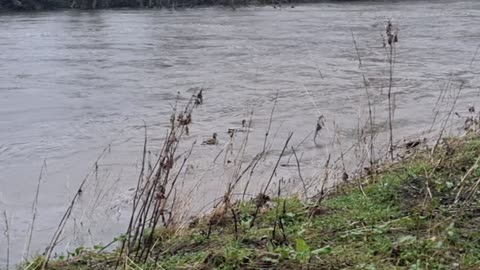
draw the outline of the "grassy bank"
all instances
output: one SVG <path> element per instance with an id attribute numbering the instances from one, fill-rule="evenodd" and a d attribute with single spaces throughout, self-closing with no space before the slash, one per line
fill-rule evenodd
<path id="1" fill-rule="evenodd" d="M 378 169 L 358 181 L 342 184 L 321 201 L 313 199 L 309 203 L 296 198 L 258 198 L 254 201 L 234 204 L 231 212 L 219 207 L 209 215 L 193 221 L 187 229 L 164 229 L 153 232 L 153 242 L 136 244 L 140 253 L 144 245 L 154 245 L 153 250 L 146 261 L 136 261 L 135 256 L 125 257 L 119 256 L 118 252 L 101 252 L 102 246 L 94 250 L 78 249 L 67 256 L 54 259 L 48 264 L 48 269 L 114 269 L 118 258 L 121 269 L 480 269 L 480 233 L 478 229 L 480 218 L 479 178 L 480 136 L 469 136 L 444 140 L 432 155 L 431 149 L 419 150 L 400 162 Z M 43 258 L 39 257 L 27 265 L 28 269 L 37 269 Z"/>

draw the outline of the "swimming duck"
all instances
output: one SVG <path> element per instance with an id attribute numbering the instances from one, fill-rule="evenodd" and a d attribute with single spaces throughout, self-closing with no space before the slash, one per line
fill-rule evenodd
<path id="1" fill-rule="evenodd" d="M 202 145 L 214 145 L 218 144 L 217 135 L 217 133 L 213 133 L 212 138 L 211 138 L 207 140 L 203 141 Z"/>
<path id="2" fill-rule="evenodd" d="M 200 92 L 196 95 L 195 102 L 196 105 L 200 105 L 203 104 L 203 93 L 202 95 L 203 89 L 200 89 Z"/>
<path id="3" fill-rule="evenodd" d="M 468 131 L 472 129 L 472 127 L 474 127 L 475 122 L 473 117 L 467 117 L 466 121 L 465 122 L 463 127 L 465 131 Z"/>
<path id="4" fill-rule="evenodd" d="M 322 130 L 325 125 L 325 117 L 322 115 L 320 115 L 317 121 L 316 128 L 314 136 L 314 143 L 316 139 L 316 136 L 317 138 L 319 132 Z"/>
<path id="5" fill-rule="evenodd" d="M 405 143 L 404 145 L 406 149 L 411 149 L 416 147 L 420 145 L 421 143 L 421 141 L 419 140 L 413 140 L 415 141 L 410 141 Z"/>
<path id="6" fill-rule="evenodd" d="M 390 21 L 392 20 L 388 20 L 387 24 L 386 29 L 387 40 L 389 45 L 392 46 L 393 43 L 397 43 L 398 41 L 398 35 L 397 31 L 394 31 L 392 22 Z M 385 44 L 384 45 L 385 47 Z"/>

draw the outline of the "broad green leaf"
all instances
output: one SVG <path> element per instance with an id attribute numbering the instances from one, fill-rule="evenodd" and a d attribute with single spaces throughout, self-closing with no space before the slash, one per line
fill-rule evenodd
<path id="1" fill-rule="evenodd" d="M 304 242 L 306 241 L 300 238 L 297 238 L 296 241 L 296 251 L 299 252 L 306 252 L 310 250 L 310 248 L 306 242 Z"/>
<path id="2" fill-rule="evenodd" d="M 332 247 L 328 246 L 323 247 L 318 249 L 313 250 L 312 253 L 312 254 L 317 255 L 323 255 L 330 254 L 332 251 L 333 250 Z"/>
<path id="3" fill-rule="evenodd" d="M 266 249 L 267 247 L 267 251 L 272 252 L 274 251 L 274 247 L 271 242 L 267 242 Z"/>
<path id="4" fill-rule="evenodd" d="M 81 246 L 75 249 L 75 255 L 79 255 L 84 249 L 85 248 Z"/>
<path id="5" fill-rule="evenodd" d="M 289 212 L 285 214 L 286 217 L 293 218 L 295 217 L 295 214 L 291 212 Z"/>

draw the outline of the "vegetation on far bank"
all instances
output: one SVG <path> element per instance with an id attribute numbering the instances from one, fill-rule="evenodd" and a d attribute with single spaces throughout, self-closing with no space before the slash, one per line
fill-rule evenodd
<path id="1" fill-rule="evenodd" d="M 446 139 L 433 151 L 426 146 L 424 150 L 418 150 L 400 162 L 370 171 L 370 175 L 338 186 L 325 198 L 306 201 L 292 197 L 288 198 L 278 197 L 269 199 L 262 195 L 249 202 L 236 203 L 232 206 L 233 212 L 218 207 L 211 214 L 193 221 L 188 228 L 157 229 L 153 232 L 152 242 L 136 244 L 137 252 L 130 252 L 128 257 L 119 254 L 119 250 L 108 252 L 103 251 L 101 246 L 91 250 L 80 247 L 70 254 L 50 260 L 47 270 L 116 269 L 174 269 L 480 269 L 480 233 L 478 226 L 480 219 L 480 199 L 479 195 L 480 171 L 480 138 L 477 134 L 464 137 Z M 138 261 L 134 255 L 144 250 L 145 245 L 154 246 L 146 261 Z M 22 267 L 26 269 L 40 269 L 43 258 L 39 257 Z"/>
<path id="2" fill-rule="evenodd" d="M 321 2 L 321 0 L 275 0 L 271 1 L 263 0 L 0 0 L 0 10 L 43 10 L 66 9 L 76 9 L 89 10 L 113 8 L 175 8 L 189 8 L 205 6 L 226 6 L 235 9 L 235 7 L 253 5 L 271 5 L 277 7 L 282 7 L 282 5 L 289 7 L 296 4 L 303 3 L 310 3 Z"/>

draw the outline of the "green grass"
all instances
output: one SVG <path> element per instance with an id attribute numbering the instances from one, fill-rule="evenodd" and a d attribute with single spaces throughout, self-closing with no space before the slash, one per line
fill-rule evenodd
<path id="1" fill-rule="evenodd" d="M 221 225 L 213 226 L 211 234 L 208 238 L 208 218 L 203 219 L 193 226 L 175 233 L 167 230 L 157 231 L 155 236 L 158 240 L 152 257 L 159 257 L 155 265 L 153 258 L 141 266 L 128 259 L 122 269 L 431 269 L 480 269 L 480 200 L 475 185 L 480 176 L 480 169 L 473 166 L 480 155 L 480 138 L 475 136 L 445 140 L 433 156 L 427 151 L 419 153 L 398 163 L 381 169 L 375 174 L 363 179 L 365 196 L 355 183 L 341 186 L 318 206 L 292 198 L 277 198 L 261 209 L 253 227 L 250 226 L 256 205 L 253 201 L 235 205 L 238 216 L 238 237 L 235 236 L 233 218 L 228 210 Z M 112 269 L 117 254 L 81 250 L 61 259 L 54 259 L 49 265 L 49 269 Z M 463 177 L 464 179 L 458 202 L 454 203 Z M 313 209 L 321 209 L 314 215 L 310 215 Z"/>

